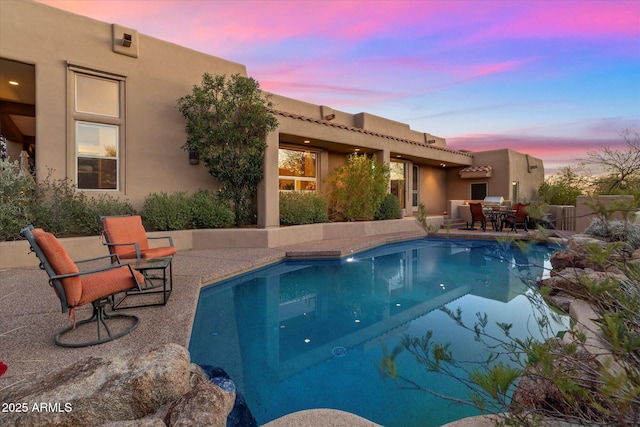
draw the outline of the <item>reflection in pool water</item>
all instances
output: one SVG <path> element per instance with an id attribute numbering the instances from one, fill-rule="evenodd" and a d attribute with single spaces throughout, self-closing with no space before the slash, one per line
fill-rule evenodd
<path id="1" fill-rule="evenodd" d="M 449 342 L 454 355 L 477 360 L 486 356 L 485 349 L 438 308 L 444 305 L 453 310 L 462 308 L 464 318 L 472 324 L 477 312 L 486 312 L 492 325 L 496 322 L 513 323 L 512 335 L 524 337 L 536 330 L 532 306 L 524 294 L 531 291 L 521 278 L 534 279 L 545 276 L 545 264 L 556 247 L 536 243 L 524 252 L 503 243 L 488 241 L 423 239 L 387 245 L 338 260 L 287 260 L 202 289 L 194 322 L 190 346 L 191 359 L 196 363 L 221 367 L 231 376 L 259 424 L 299 410 L 315 408 L 331 408 L 351 412 L 386 426 L 434 426 L 479 413 L 471 407 L 452 404 L 423 392 L 401 389 L 398 382 L 380 377 L 377 367 L 382 357 L 382 347 L 394 348 L 404 335 L 420 336 L 432 329 L 435 341 Z M 401 373 L 443 394 L 467 399 L 468 391 L 452 378 L 427 372 L 405 351 L 396 360 Z"/>

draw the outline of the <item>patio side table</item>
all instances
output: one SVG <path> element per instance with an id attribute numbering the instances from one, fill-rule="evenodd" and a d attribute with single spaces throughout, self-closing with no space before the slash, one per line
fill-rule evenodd
<path id="1" fill-rule="evenodd" d="M 141 290 L 132 290 L 124 292 L 124 296 L 117 302 L 115 296 L 112 305 L 112 310 L 155 306 L 166 305 L 171 294 L 172 290 L 172 261 L 173 257 L 162 257 L 164 258 L 140 259 L 131 261 L 131 266 L 136 270 L 142 273 L 144 277 L 144 282 L 141 286 Z M 139 301 L 144 299 L 144 302 L 134 305 L 122 305 L 127 298 L 134 297 Z M 161 295 L 160 301 L 155 297 L 149 297 L 149 295 Z"/>

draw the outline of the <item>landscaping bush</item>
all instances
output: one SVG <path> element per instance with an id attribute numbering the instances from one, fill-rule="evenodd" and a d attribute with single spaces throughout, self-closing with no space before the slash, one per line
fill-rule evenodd
<path id="1" fill-rule="evenodd" d="M 348 156 L 346 163 L 335 168 L 329 176 L 329 184 L 331 191 L 332 208 L 346 220 L 372 220 L 379 206 L 388 190 L 389 180 L 389 167 L 378 163 L 375 158 L 364 155 L 353 154 Z"/>
<path id="2" fill-rule="evenodd" d="M 622 241 L 627 243 L 634 249 L 640 248 L 640 225 L 627 221 L 618 220 L 610 221 L 600 218 L 595 218 L 585 230 L 585 234 L 610 242 Z"/>
<path id="3" fill-rule="evenodd" d="M 99 196 L 88 198 L 87 214 L 86 219 L 86 230 L 88 234 L 99 234 L 103 228 L 97 220 L 98 216 L 109 216 L 131 214 L 135 214 L 135 211 L 132 205 L 127 201 L 120 200 L 108 194 L 104 194 Z"/>
<path id="4" fill-rule="evenodd" d="M 19 233 L 26 224 L 33 224 L 61 237 L 98 234 L 101 230 L 98 220 L 99 215 L 117 215 L 135 212 L 129 201 L 122 201 L 108 194 L 91 197 L 77 190 L 74 185 L 65 179 L 52 179 L 50 174 L 36 184 L 30 175 L 20 175 L 17 162 L 11 163 L 2 159 L 0 163 L 0 241 L 20 239 Z"/>
<path id="5" fill-rule="evenodd" d="M 170 195 L 166 193 L 162 192 L 160 193 L 153 193 L 146 197 L 141 214 L 146 227 L 158 231 L 181 230 L 190 228 L 191 222 L 191 212 L 190 199 L 185 192 L 177 192 Z"/>
<path id="6" fill-rule="evenodd" d="M 232 226 L 235 221 L 234 214 L 228 204 L 212 193 L 207 190 L 200 190 L 192 195 L 190 202 L 192 221 L 192 226 L 199 229 L 216 228 L 223 228 Z"/>
<path id="7" fill-rule="evenodd" d="M 401 217 L 401 208 L 400 203 L 398 197 L 392 194 L 387 194 L 383 199 L 375 215 L 375 220 L 400 219 Z"/>
<path id="8" fill-rule="evenodd" d="M 133 208 L 128 201 L 122 201 L 110 195 L 106 194 L 95 197 L 89 197 L 84 192 L 78 191 L 72 183 L 65 179 L 52 179 L 49 175 L 36 185 L 35 196 L 32 200 L 32 223 L 58 236 L 69 236 L 99 234 L 101 228 L 98 221 L 98 215 L 120 215 L 134 212 Z"/>
<path id="9" fill-rule="evenodd" d="M 22 228 L 32 220 L 31 207 L 31 202 L 35 188 L 34 183 L 30 176 L 20 176 L 18 162 L 12 162 L 2 159 L 0 161 L 0 240 L 15 240 L 19 239 L 19 233 Z"/>
<path id="10" fill-rule="evenodd" d="M 312 218 L 314 223 L 320 223 L 329 221 L 328 214 L 328 202 L 325 196 L 319 193 L 311 194 L 310 193 L 311 203 L 313 206 L 313 214 Z"/>
<path id="11" fill-rule="evenodd" d="M 327 203 L 326 199 L 321 193 L 281 192 L 279 197 L 280 215 L 280 225 L 295 225 L 316 223 L 328 221 L 327 208 Z"/>
<path id="12" fill-rule="evenodd" d="M 67 180 L 51 180 L 48 176 L 45 181 L 41 183 L 37 186 L 36 197 L 36 205 L 33 210 L 35 215 L 34 222 L 40 227 L 57 235 L 73 235 L 81 233 L 82 224 L 86 224 L 86 220 L 87 214 L 86 210 L 87 202 L 85 193 L 77 192 Z M 97 217 L 93 219 L 97 222 Z"/>

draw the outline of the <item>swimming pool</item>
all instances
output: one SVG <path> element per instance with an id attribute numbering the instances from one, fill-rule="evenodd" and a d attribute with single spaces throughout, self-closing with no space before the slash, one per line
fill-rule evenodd
<path id="1" fill-rule="evenodd" d="M 455 355 L 482 358 L 484 348 L 439 309 L 444 305 L 455 311 L 459 306 L 471 324 L 477 312 L 488 312 L 490 322 L 513 323 L 512 335 L 525 337 L 535 330 L 531 304 L 525 294 L 531 291 L 521 278 L 544 278 L 550 254 L 559 247 L 533 243 L 525 253 L 508 244 L 491 241 L 421 239 L 387 245 L 337 260 L 286 260 L 202 289 L 194 321 L 189 349 L 193 363 L 222 367 L 235 382 L 259 425 L 299 409 L 330 408 L 351 412 L 386 426 L 436 426 L 479 413 L 474 408 L 450 403 L 423 392 L 402 389 L 393 380 L 382 378 L 378 371 L 383 344 L 392 350 L 405 335 L 422 336 L 430 329 L 439 343 L 449 342 Z M 402 373 L 444 394 L 468 399 L 468 390 L 451 378 L 426 371 L 405 351 L 395 360 Z"/>

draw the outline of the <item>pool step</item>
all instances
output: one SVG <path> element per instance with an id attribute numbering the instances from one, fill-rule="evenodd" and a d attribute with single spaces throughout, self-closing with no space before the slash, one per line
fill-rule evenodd
<path id="1" fill-rule="evenodd" d="M 455 218 L 453 219 L 446 219 L 445 218 L 444 223 L 442 228 L 447 229 L 455 229 L 462 228 L 466 227 L 466 223 L 463 219 L 459 218 Z"/>

